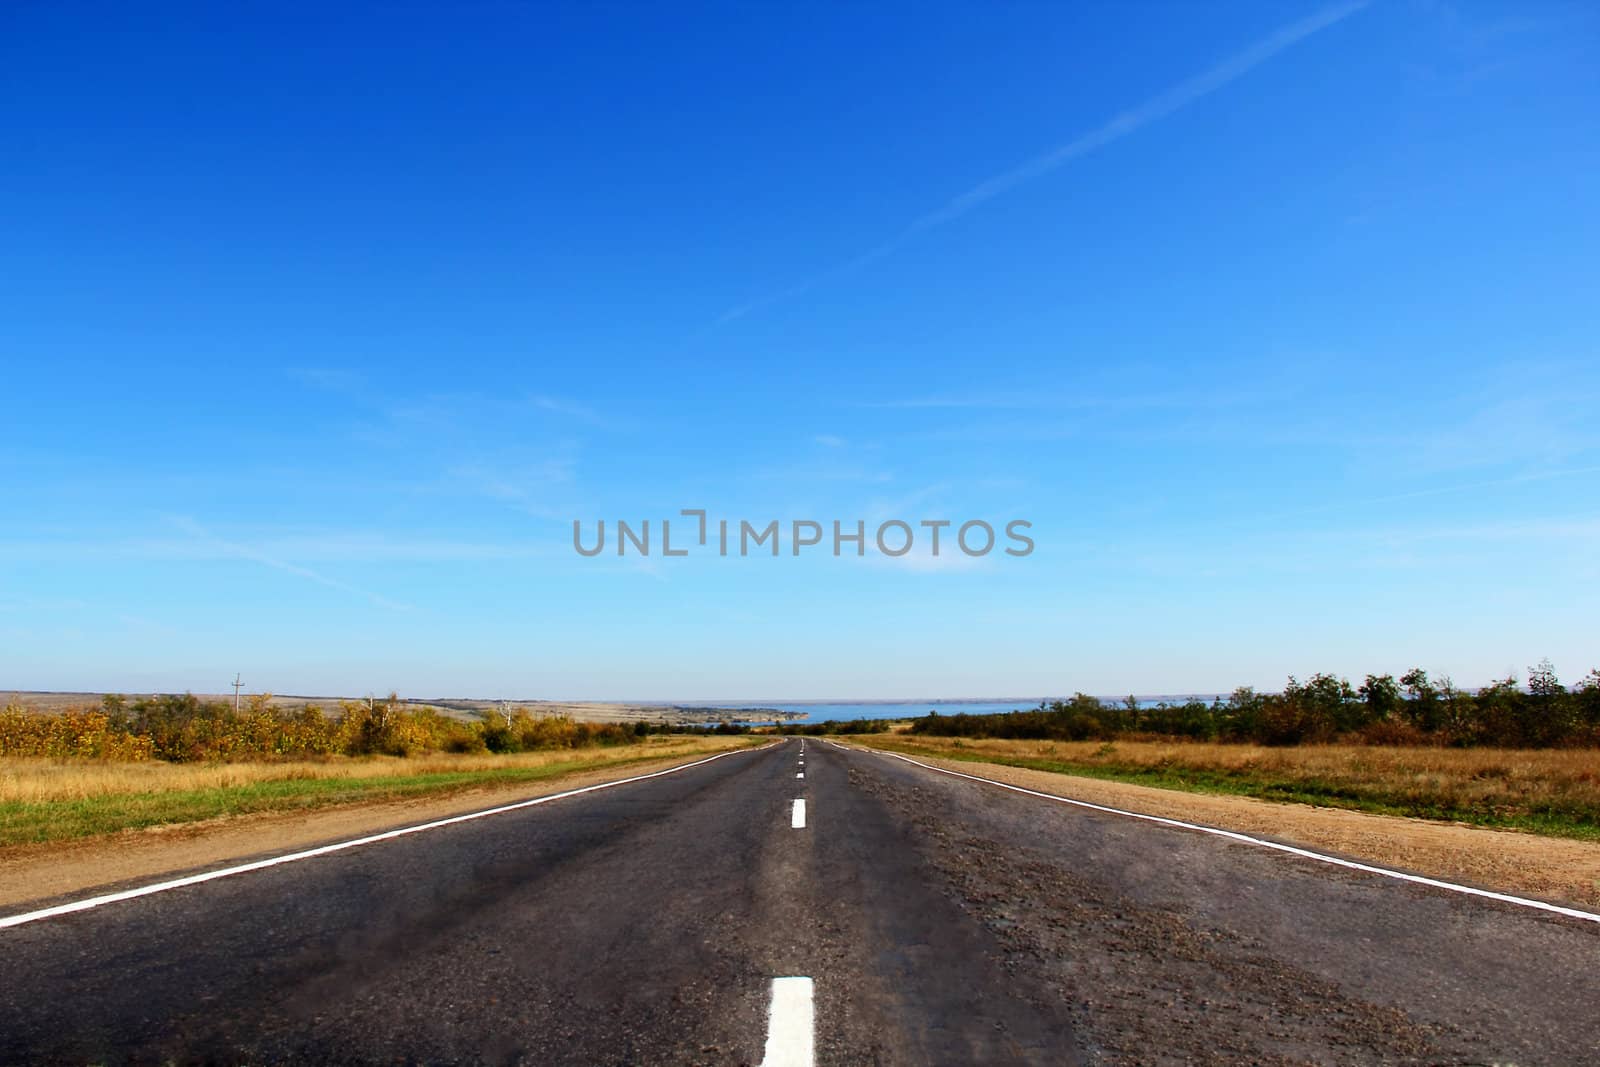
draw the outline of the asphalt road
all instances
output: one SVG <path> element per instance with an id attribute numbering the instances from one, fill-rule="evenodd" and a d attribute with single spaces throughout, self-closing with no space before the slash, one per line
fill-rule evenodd
<path id="1" fill-rule="evenodd" d="M 467 1062 L 557 1064 L 817 1064 L 1352 1063 L 1592 1064 L 1600 1061 L 1600 925 L 1362 874 L 1196 833 L 1063 806 L 813 740 L 787 742 L 668 775 L 0 930 L 0 1063 Z M 787 990 L 769 1020 L 775 978 L 811 978 Z M 810 1019 L 792 1009 L 810 992 Z"/>

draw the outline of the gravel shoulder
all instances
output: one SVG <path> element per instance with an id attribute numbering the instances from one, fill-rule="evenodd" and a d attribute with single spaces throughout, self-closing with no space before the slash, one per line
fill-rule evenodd
<path id="1" fill-rule="evenodd" d="M 1261 836 L 1346 857 L 1480 887 L 1590 909 L 1600 908 L 1600 843 L 1307 805 L 1278 803 L 1253 798 L 1194 793 L 965 760 L 951 760 L 919 754 L 912 757 L 928 765 L 1074 799 Z"/>

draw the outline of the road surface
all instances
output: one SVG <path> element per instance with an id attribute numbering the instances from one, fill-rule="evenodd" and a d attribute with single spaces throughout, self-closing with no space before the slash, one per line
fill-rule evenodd
<path id="1" fill-rule="evenodd" d="M 467 1062 L 547 1064 L 1463 1063 L 1586 1064 L 1600 1062 L 1600 925 L 1353 871 L 1190 831 L 1062 805 L 813 739 L 724 755 L 682 771 L 0 929 L 0 1063 Z"/>

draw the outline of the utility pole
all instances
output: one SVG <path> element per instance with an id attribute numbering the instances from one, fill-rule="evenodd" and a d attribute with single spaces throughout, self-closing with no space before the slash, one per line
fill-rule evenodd
<path id="1" fill-rule="evenodd" d="M 235 691 L 234 696 L 234 704 L 233 709 L 236 716 L 239 709 L 240 690 L 242 683 L 240 675 L 236 672 L 236 679 L 232 684 Z"/>

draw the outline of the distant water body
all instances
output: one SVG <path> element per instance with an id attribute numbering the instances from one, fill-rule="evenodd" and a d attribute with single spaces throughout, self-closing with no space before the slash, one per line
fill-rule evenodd
<path id="1" fill-rule="evenodd" d="M 749 702 L 691 705 L 687 706 L 718 708 L 763 707 L 806 714 L 803 722 L 850 721 L 865 719 L 898 719 L 922 717 L 935 710 L 941 715 L 998 713 L 1038 708 L 1040 697 L 1005 701 L 972 701 L 944 700 L 889 702 L 836 703 L 830 702 Z M 1162 702 L 1179 703 L 1199 698 L 1209 703 L 1216 694 L 1138 697 L 1140 707 L 1152 707 Z M 1120 703 L 1124 698 L 1100 698 L 1108 703 Z M 1049 700 L 1070 698 L 1043 698 Z"/>

